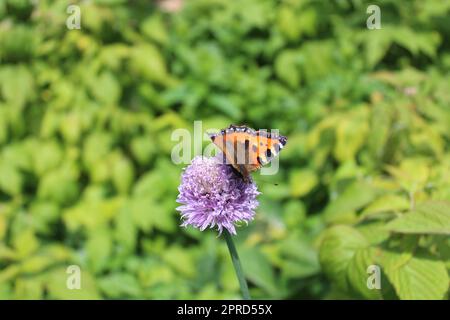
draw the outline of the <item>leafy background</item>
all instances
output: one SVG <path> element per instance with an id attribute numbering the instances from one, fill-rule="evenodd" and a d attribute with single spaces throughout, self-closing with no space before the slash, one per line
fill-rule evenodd
<path id="1" fill-rule="evenodd" d="M 114 0 L 68 1 L 5 0 L 0 5 L 0 299 L 94 299 L 101 298 L 164 299 L 216 299 L 241 297 L 224 241 L 214 232 L 180 228 L 175 200 L 182 166 L 171 163 L 170 153 L 177 142 L 169 139 L 176 128 L 193 129 L 193 120 L 203 120 L 203 130 L 244 123 L 256 128 L 277 128 L 290 139 L 280 158 L 280 172 L 275 176 L 255 177 L 262 193 L 255 221 L 246 228 L 239 228 L 236 239 L 254 298 L 317 299 L 447 299 L 449 286 L 450 235 L 450 0 L 376 1 L 381 8 L 382 30 L 367 30 L 366 25 L 368 1 L 246 0 L 186 0 L 181 11 L 165 12 L 155 2 Z M 81 30 L 68 30 L 65 26 L 68 3 L 78 3 L 81 8 Z M 66 267 L 79 264 L 82 272 L 82 290 L 71 290 L 66 288 Z M 369 264 L 381 266 L 382 290 L 369 290 L 366 285 Z"/>

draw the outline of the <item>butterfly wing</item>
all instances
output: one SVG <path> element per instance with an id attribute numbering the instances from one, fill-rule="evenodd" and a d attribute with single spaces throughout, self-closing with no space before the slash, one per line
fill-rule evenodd
<path id="1" fill-rule="evenodd" d="M 249 173 L 247 171 L 245 166 L 250 162 L 248 158 L 245 157 L 249 155 L 249 153 L 245 151 L 248 146 L 245 141 L 249 139 L 246 138 L 247 134 L 246 133 L 233 130 L 228 130 L 229 128 L 221 131 L 221 133 L 216 135 L 212 135 L 211 138 L 214 144 L 221 150 L 223 158 L 223 163 L 230 164 L 239 172 L 245 177 L 247 177 Z M 243 133 L 246 136 L 242 136 Z"/>
<path id="2" fill-rule="evenodd" d="M 286 137 L 271 134 L 264 131 L 256 131 L 245 126 L 231 126 L 226 129 L 222 130 L 219 134 L 211 136 L 213 143 L 222 151 L 225 163 L 232 165 L 246 179 L 251 172 L 258 170 L 262 166 L 268 163 L 276 156 L 277 156 L 286 143 Z"/>
<path id="3" fill-rule="evenodd" d="M 286 137 L 271 135 L 264 131 L 258 131 L 255 135 L 251 142 L 251 150 L 250 157 L 251 155 L 251 160 L 250 164 L 254 164 L 258 165 L 254 168 L 258 169 L 262 166 L 267 164 L 275 158 L 279 153 L 286 143 Z"/>

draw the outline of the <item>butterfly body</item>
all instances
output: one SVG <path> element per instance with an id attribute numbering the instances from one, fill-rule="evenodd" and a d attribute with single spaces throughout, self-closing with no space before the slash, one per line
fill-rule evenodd
<path id="1" fill-rule="evenodd" d="M 245 181 L 249 181 L 250 173 L 259 169 L 264 165 L 269 163 L 274 157 L 278 155 L 282 148 L 286 145 L 287 139 L 286 137 L 268 132 L 264 130 L 255 130 L 246 126 L 239 126 L 231 125 L 227 128 L 222 130 L 217 134 L 211 135 L 211 139 L 216 146 L 222 151 L 224 163 L 230 164 L 237 171 L 241 174 Z"/>

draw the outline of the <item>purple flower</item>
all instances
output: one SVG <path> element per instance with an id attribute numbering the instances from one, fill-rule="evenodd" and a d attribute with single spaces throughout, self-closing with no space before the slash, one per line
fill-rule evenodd
<path id="1" fill-rule="evenodd" d="M 185 169 L 182 175 L 177 202 L 183 204 L 177 208 L 184 222 L 180 225 L 185 227 L 191 225 L 203 231 L 208 227 L 212 228 L 216 226 L 220 235 L 225 227 L 231 234 L 236 234 L 235 223 L 243 221 L 247 223 L 253 219 L 255 213 L 254 211 L 259 204 L 255 197 L 259 194 L 256 186 L 253 181 L 245 182 L 229 165 L 223 164 L 216 158 L 210 158 L 198 156 L 193 159 L 191 164 Z"/>

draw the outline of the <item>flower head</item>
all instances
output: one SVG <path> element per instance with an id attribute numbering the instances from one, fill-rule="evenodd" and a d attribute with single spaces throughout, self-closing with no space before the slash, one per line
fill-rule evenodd
<path id="1" fill-rule="evenodd" d="M 176 209 L 180 211 L 183 221 L 182 226 L 191 225 L 203 231 L 208 227 L 212 228 L 216 226 L 220 235 L 225 227 L 231 234 L 236 234 L 235 223 L 243 221 L 247 223 L 253 219 L 255 210 L 259 204 L 255 197 L 259 194 L 256 186 L 253 181 L 245 182 L 229 165 L 223 164 L 216 158 L 209 158 L 198 156 L 193 159 L 191 164 L 183 171 L 177 202 L 183 204 Z"/>

